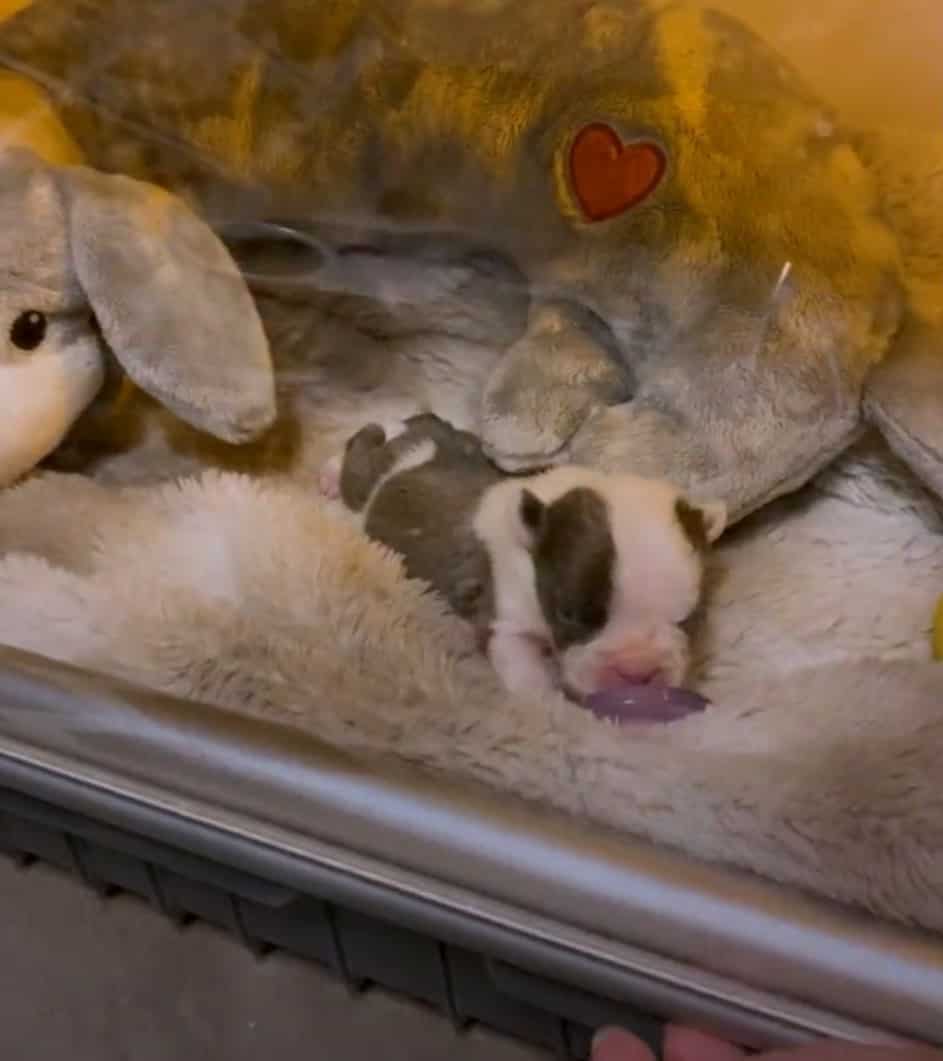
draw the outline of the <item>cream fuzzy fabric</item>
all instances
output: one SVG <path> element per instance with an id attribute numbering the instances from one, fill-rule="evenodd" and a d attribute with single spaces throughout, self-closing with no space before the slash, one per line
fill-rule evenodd
<path id="1" fill-rule="evenodd" d="M 619 729 L 562 700 L 524 702 L 507 696 L 461 626 L 423 586 L 405 581 L 398 560 L 361 536 L 348 514 L 316 493 L 319 464 L 369 418 L 389 424 L 419 409 L 432 409 L 463 427 L 473 426 L 493 354 L 440 337 L 380 341 L 286 305 L 261 302 L 278 361 L 282 417 L 293 425 L 294 449 L 287 459 L 275 445 L 231 451 L 185 427 L 153 403 L 136 412 L 132 441 L 96 462 L 95 477 L 44 473 L 0 495 L 0 642 L 117 675 L 132 682 L 294 725 L 356 752 L 402 760 L 522 796 L 576 815 L 905 921 L 943 931 L 943 789 L 937 777 L 943 754 L 943 666 L 929 663 L 929 620 L 943 585 L 943 530 L 937 505 L 880 445 L 869 438 L 802 493 L 776 503 L 726 534 L 714 558 L 711 599 L 696 655 L 702 686 L 715 702 L 705 714 L 670 726 Z"/>
<path id="2" fill-rule="evenodd" d="M 512 792 L 580 816 L 929 928 L 943 929 L 943 791 L 937 777 L 943 754 L 943 667 L 928 662 L 928 622 L 943 581 L 943 540 L 935 506 L 881 450 L 866 443 L 802 495 L 772 507 L 725 538 L 715 561 L 715 583 L 700 655 L 704 686 L 716 702 L 705 714 L 668 727 L 616 728 L 563 701 L 527 703 L 504 694 L 462 627 L 423 586 L 404 580 L 398 560 L 362 538 L 342 512 L 318 497 L 312 481 L 260 479 L 214 471 L 165 485 L 116 487 L 78 476 L 43 474 L 0 497 L 0 525 L 7 554 L 0 566 L 0 641 L 167 691 L 295 725 L 356 752 L 388 756 Z"/>

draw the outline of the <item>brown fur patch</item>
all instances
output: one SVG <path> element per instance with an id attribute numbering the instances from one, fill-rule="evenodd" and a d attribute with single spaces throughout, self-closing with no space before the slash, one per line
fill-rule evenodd
<path id="1" fill-rule="evenodd" d="M 101 464 L 144 443 L 150 431 L 159 434 L 170 455 L 235 473 L 275 475 L 289 473 L 298 466 L 302 451 L 302 426 L 291 395 L 281 395 L 279 417 L 267 431 L 250 443 L 234 444 L 215 438 L 177 418 L 149 395 L 122 376 L 113 381 L 110 377 L 104 388 L 75 424 L 60 446 L 43 463 L 44 468 L 62 472 L 93 474 Z"/>
<path id="2" fill-rule="evenodd" d="M 613 587 L 613 572 L 616 558 L 614 542 L 610 530 L 607 503 L 593 489 L 575 488 L 544 508 L 536 527 L 536 538 L 533 550 L 538 598 L 558 649 L 590 640 L 607 622 Z"/>

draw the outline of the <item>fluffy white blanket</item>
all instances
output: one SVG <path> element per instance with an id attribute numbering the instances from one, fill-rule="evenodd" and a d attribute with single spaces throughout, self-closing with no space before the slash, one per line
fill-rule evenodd
<path id="1" fill-rule="evenodd" d="M 398 561 L 360 536 L 346 516 L 316 495 L 314 470 L 352 426 L 427 406 L 468 425 L 486 362 L 475 351 L 433 348 L 417 361 L 413 342 L 409 359 L 362 350 L 308 364 L 299 376 L 283 365 L 282 388 L 303 437 L 291 477 L 206 471 L 178 481 L 143 482 L 206 463 L 165 422 L 141 434 L 131 452 L 101 464 L 97 478 L 46 473 L 0 496 L 0 641 L 238 712 L 274 717 L 362 754 L 389 756 L 485 784 L 642 836 L 929 928 L 943 930 L 943 794 L 943 668 L 929 661 L 929 627 L 936 599 L 943 588 L 943 534 L 935 504 L 869 440 L 803 494 L 776 504 L 726 536 L 717 554 L 707 623 L 697 651 L 702 686 L 715 703 L 706 713 L 667 727 L 614 727 L 561 700 L 531 703 L 504 695 L 463 628 L 422 585 L 405 581 Z"/>

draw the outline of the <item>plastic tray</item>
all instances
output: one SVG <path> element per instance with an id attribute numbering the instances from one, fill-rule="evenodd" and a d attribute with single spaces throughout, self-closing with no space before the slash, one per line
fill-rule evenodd
<path id="1" fill-rule="evenodd" d="M 360 764 L 298 733 L 149 693 L 13 650 L 0 651 L 0 849 L 19 859 L 36 858 L 76 873 L 96 889 L 136 892 L 174 919 L 198 917 L 233 933 L 257 952 L 277 947 L 330 967 L 354 989 L 373 983 L 432 1004 L 460 1026 L 476 1021 L 568 1057 L 585 1059 L 593 1029 L 612 1022 L 635 1028 L 657 1049 L 663 1020 L 691 1020 L 754 1047 L 785 1045 L 821 1035 L 866 1042 L 892 1042 L 903 1037 L 943 1044 L 943 941 L 898 929 L 760 882 L 602 833 L 533 809 L 402 771 Z"/>

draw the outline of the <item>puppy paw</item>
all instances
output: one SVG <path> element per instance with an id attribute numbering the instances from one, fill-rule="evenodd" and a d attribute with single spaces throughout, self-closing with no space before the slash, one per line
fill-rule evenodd
<path id="1" fill-rule="evenodd" d="M 322 496 L 331 500 L 339 500 L 343 456 L 339 454 L 327 460 L 321 468 L 318 479 L 318 487 Z"/>

